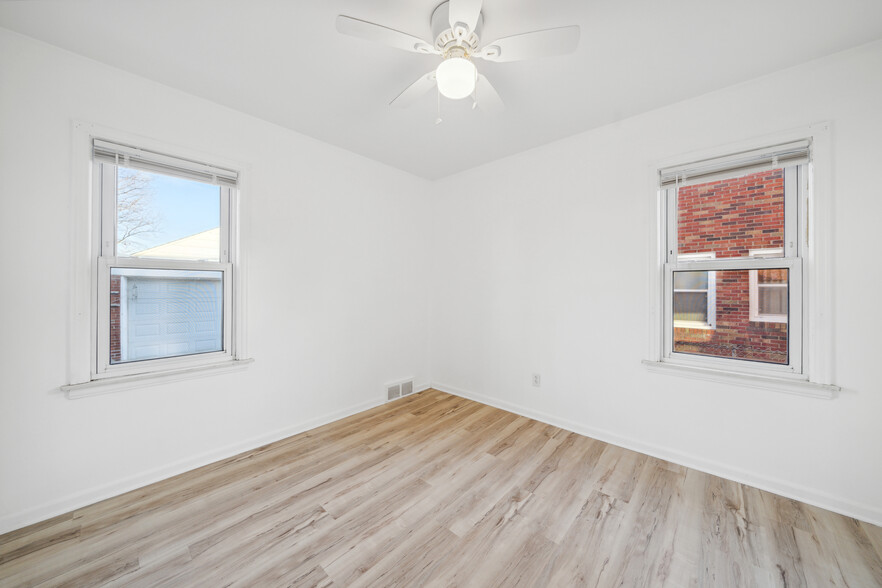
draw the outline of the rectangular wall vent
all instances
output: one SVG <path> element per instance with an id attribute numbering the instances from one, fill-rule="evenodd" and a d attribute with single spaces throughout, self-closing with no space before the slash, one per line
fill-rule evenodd
<path id="1" fill-rule="evenodd" d="M 391 400 L 412 394 L 414 391 L 414 382 L 413 378 L 408 378 L 406 379 L 399 380 L 385 384 L 387 400 Z"/>

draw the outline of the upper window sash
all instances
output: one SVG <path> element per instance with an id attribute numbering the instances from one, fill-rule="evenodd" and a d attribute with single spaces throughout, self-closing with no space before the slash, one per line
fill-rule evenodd
<path id="1" fill-rule="evenodd" d="M 100 236 L 97 249 L 101 258 L 117 258 L 117 178 L 118 168 L 116 164 L 99 161 L 94 161 L 94 177 L 98 179 L 98 196 L 100 215 Z M 228 263 L 232 258 L 230 248 L 231 211 L 234 188 L 230 186 L 220 185 L 219 220 L 220 228 L 219 263 Z M 162 258 L 153 258 L 155 263 L 162 263 Z M 195 261 L 192 263 L 205 263 Z"/>
<path id="2" fill-rule="evenodd" d="M 806 194 L 807 172 L 805 165 L 785 167 L 784 172 L 784 238 L 783 257 L 797 257 L 802 255 L 802 246 L 800 235 L 801 213 Z M 679 242 L 678 225 L 678 184 L 660 190 L 664 200 L 665 218 L 664 226 L 666 239 L 665 262 L 669 264 L 680 264 L 689 262 L 691 254 L 678 255 Z M 730 263 L 734 258 L 717 258 L 720 263 Z M 737 177 L 738 173 L 727 173 L 722 179 Z"/>

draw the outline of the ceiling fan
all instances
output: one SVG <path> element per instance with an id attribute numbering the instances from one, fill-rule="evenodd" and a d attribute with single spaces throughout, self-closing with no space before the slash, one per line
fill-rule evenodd
<path id="1" fill-rule="evenodd" d="M 406 33 L 377 24 L 339 14 L 335 23 L 338 32 L 417 53 L 440 55 L 443 59 L 437 68 L 423 75 L 392 100 L 391 105 L 402 107 L 408 106 L 435 86 L 441 95 L 454 100 L 473 96 L 473 105 L 491 111 L 504 109 L 504 104 L 487 78 L 478 72 L 472 60 L 478 58 L 494 62 L 506 62 L 571 53 L 578 47 L 580 27 L 576 25 L 534 31 L 501 38 L 482 45 L 480 37 L 483 23 L 482 0 L 450 0 L 442 3 L 433 12 L 430 23 L 434 39 L 434 45 Z"/>

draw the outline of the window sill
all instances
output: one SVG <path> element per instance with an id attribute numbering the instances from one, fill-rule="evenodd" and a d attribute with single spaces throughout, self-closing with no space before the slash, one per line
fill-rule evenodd
<path id="1" fill-rule="evenodd" d="M 840 390 L 839 386 L 815 383 L 804 380 L 800 380 L 770 376 L 741 373 L 701 367 L 686 366 L 667 362 L 643 360 L 643 364 L 649 371 L 717 382 L 764 389 L 798 395 L 826 399 L 833 399 Z"/>
<path id="2" fill-rule="evenodd" d="M 773 325 L 785 325 L 789 322 L 787 318 L 779 318 L 765 317 L 751 316 L 749 320 L 750 323 L 755 323 L 758 327 Z"/>
<path id="3" fill-rule="evenodd" d="M 694 322 L 695 323 L 675 321 L 672 326 L 676 329 L 681 329 L 704 330 L 714 330 L 717 328 L 715 326 L 706 323 Z"/>
<path id="4" fill-rule="evenodd" d="M 61 386 L 60 390 L 66 393 L 67 398 L 71 400 L 161 384 L 243 370 L 255 360 L 249 359 L 231 360 L 220 363 L 195 367 L 190 367 L 145 374 L 139 374 L 106 378 L 94 380 L 88 382 Z"/>

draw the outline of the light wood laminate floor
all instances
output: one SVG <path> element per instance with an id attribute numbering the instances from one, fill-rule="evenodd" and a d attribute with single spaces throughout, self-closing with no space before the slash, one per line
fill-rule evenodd
<path id="1" fill-rule="evenodd" d="M 882 528 L 611 445 L 468 400 L 430 390 L 0 537 L 0 586 L 484 586 L 738 586 L 847 586 L 855 588 L 882 586 Z"/>

